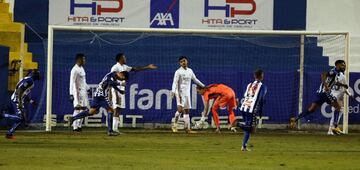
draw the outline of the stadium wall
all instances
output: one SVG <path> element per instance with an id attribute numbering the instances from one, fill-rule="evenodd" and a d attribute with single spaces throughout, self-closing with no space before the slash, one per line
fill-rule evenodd
<path id="1" fill-rule="evenodd" d="M 0 103 L 0 111 L 6 108 L 9 102 L 8 91 L 7 93 L 8 82 L 8 78 L 9 54 L 9 48 L 4 46 L 0 46 L 0 88 L 0 94 L 1 98 Z"/>
<path id="2" fill-rule="evenodd" d="M 350 54 L 349 58 L 350 72 L 360 72 L 360 23 L 358 17 L 360 14 L 359 8 L 360 4 L 360 1 L 356 0 L 348 0 L 344 1 L 332 0 L 307 0 L 307 19 L 306 30 L 322 30 L 326 31 L 341 30 L 345 30 L 350 32 Z"/>

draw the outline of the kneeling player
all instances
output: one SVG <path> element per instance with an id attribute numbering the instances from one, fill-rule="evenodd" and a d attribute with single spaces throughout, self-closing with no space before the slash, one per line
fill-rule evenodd
<path id="1" fill-rule="evenodd" d="M 109 103 L 108 94 L 110 90 L 110 88 L 113 88 L 121 93 L 125 93 L 122 91 L 117 87 L 119 84 L 117 80 L 127 80 L 128 78 L 128 74 L 125 70 L 124 72 L 111 72 L 105 75 L 105 76 L 99 84 L 97 88 L 94 96 L 95 96 L 90 105 L 90 111 L 87 110 L 80 113 L 73 117 L 70 117 L 69 124 L 70 125 L 74 122 L 72 121 L 79 119 L 87 117 L 98 113 L 99 109 L 102 107 L 106 109 L 108 113 L 107 121 L 108 125 L 108 135 L 111 136 L 116 136 L 120 133 L 114 132 L 112 128 L 113 114 L 113 110 Z"/>
<path id="2" fill-rule="evenodd" d="M 328 72 L 322 73 L 321 78 L 322 78 L 322 82 L 317 92 L 317 97 L 318 99 L 312 103 L 308 109 L 300 114 L 296 117 L 290 119 L 290 128 L 294 128 L 296 127 L 296 123 L 299 119 L 303 118 L 312 113 L 325 102 L 329 104 L 333 107 L 335 108 L 334 115 L 335 118 L 337 122 L 337 118 L 338 119 L 341 107 L 337 101 L 336 97 L 331 94 L 331 90 L 336 81 L 335 82 L 336 77 L 339 73 L 344 71 L 346 67 L 345 62 L 342 60 L 337 60 L 335 63 L 335 68 L 332 69 Z M 332 131 L 337 134 L 342 133 L 342 131 L 337 127 L 333 127 Z"/>
<path id="3" fill-rule="evenodd" d="M 244 130 L 245 132 L 243 140 L 242 149 L 242 151 L 248 151 L 247 146 L 248 141 L 250 137 L 250 133 L 254 130 L 254 123 L 252 123 L 256 121 L 256 113 L 257 115 L 258 113 L 261 118 L 263 112 L 262 111 L 263 104 L 265 103 L 265 96 L 267 92 L 267 88 L 266 87 L 262 82 L 263 78 L 264 78 L 264 74 L 262 70 L 256 70 L 254 74 L 255 81 L 251 83 L 248 84 L 247 88 L 241 103 L 240 110 L 242 114 L 245 124 L 240 124 L 240 128 Z"/>
<path id="4" fill-rule="evenodd" d="M 6 138 L 10 139 L 14 139 L 14 134 L 16 129 L 26 117 L 26 114 L 24 110 L 24 106 L 25 102 L 35 103 L 34 102 L 34 101 L 29 98 L 29 94 L 31 90 L 34 86 L 34 81 L 36 80 L 40 80 L 40 74 L 38 70 L 32 70 L 28 75 L 28 76 L 24 78 L 17 83 L 16 88 L 14 92 L 11 97 L 11 101 L 15 114 L 10 114 L 4 113 L 6 114 L 1 114 L 0 117 L 8 119 L 12 121 L 12 124 L 6 135 Z"/>
<path id="5" fill-rule="evenodd" d="M 214 103 L 211 109 L 215 123 L 216 127 L 216 132 L 220 132 L 219 118 L 218 115 L 218 109 L 227 106 L 227 111 L 228 109 L 229 115 L 230 125 L 232 130 L 235 131 L 234 123 L 235 119 L 235 115 L 233 110 L 236 108 L 236 101 L 235 92 L 229 87 L 223 84 L 212 84 L 206 87 L 197 86 L 197 92 L 202 95 L 203 95 L 205 104 L 204 109 L 202 113 L 202 117 L 200 121 L 205 121 L 205 116 L 206 118 L 209 108 L 209 100 L 211 99 L 215 99 Z"/>

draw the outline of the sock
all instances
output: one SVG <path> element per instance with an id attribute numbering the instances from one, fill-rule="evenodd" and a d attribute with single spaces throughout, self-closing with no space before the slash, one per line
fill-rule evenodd
<path id="1" fill-rule="evenodd" d="M 333 126 L 336 128 L 337 127 L 337 123 L 339 119 L 339 117 L 340 111 L 336 111 L 335 109 L 334 114 Z"/>
<path id="2" fill-rule="evenodd" d="M 218 110 L 213 108 L 212 110 L 213 118 L 217 129 L 218 127 L 219 129 L 219 117 L 217 111 Z"/>
<path id="3" fill-rule="evenodd" d="M 201 122 L 205 122 L 206 118 L 203 114 L 200 120 Z"/>
<path id="4" fill-rule="evenodd" d="M 84 110 L 86 111 L 81 112 L 72 118 L 75 120 L 85 118 L 85 117 L 90 116 L 90 115 L 88 110 Z"/>
<path id="5" fill-rule="evenodd" d="M 22 122 L 16 122 L 18 123 L 14 123 L 10 129 L 8 130 L 7 135 L 13 135 L 16 129 L 21 123 Z"/>
<path id="6" fill-rule="evenodd" d="M 249 140 L 250 136 L 250 132 L 245 132 L 243 140 L 243 142 L 242 146 L 245 148 L 246 148 L 248 140 Z"/>
<path id="7" fill-rule="evenodd" d="M 78 120 L 75 120 L 72 125 L 74 130 L 78 128 Z M 73 115 L 73 117 L 77 116 L 80 112 L 79 110 L 74 110 Z"/>
<path id="8" fill-rule="evenodd" d="M 339 116 L 337 124 L 340 124 L 340 121 L 343 114 L 343 110 L 341 110 Z"/>
<path id="9" fill-rule="evenodd" d="M 119 121 L 120 120 L 119 117 L 113 117 L 113 131 L 118 131 Z"/>
<path id="10" fill-rule="evenodd" d="M 189 114 L 184 114 L 184 128 L 186 129 L 190 129 L 190 118 Z"/>
<path id="11" fill-rule="evenodd" d="M 231 109 L 227 110 L 229 111 L 229 119 L 231 127 L 235 126 L 234 125 L 235 118 L 235 114 L 233 110 Z"/>
<path id="12" fill-rule="evenodd" d="M 113 113 L 109 112 L 108 113 L 107 119 L 108 127 L 108 132 L 112 132 L 113 131 L 112 127 L 113 121 Z"/>
<path id="13" fill-rule="evenodd" d="M 332 127 L 333 129 L 334 119 L 334 115 L 332 113 L 332 116 L 330 120 L 329 131 L 331 131 Z"/>
<path id="14" fill-rule="evenodd" d="M 16 115 L 6 114 L 1 115 L 5 118 L 9 119 L 16 122 L 20 122 L 22 120 L 20 116 Z"/>
<path id="15" fill-rule="evenodd" d="M 174 126 L 176 126 L 178 122 L 180 116 L 180 112 L 177 111 L 175 114 Z"/>
<path id="16" fill-rule="evenodd" d="M 301 113 L 296 117 L 296 121 L 298 121 L 298 120 L 307 116 L 312 113 L 307 110 Z"/>
<path id="17" fill-rule="evenodd" d="M 82 128 L 82 124 L 84 120 L 85 119 L 81 119 L 77 120 L 78 122 L 77 126 L 79 127 L 77 128 Z"/>

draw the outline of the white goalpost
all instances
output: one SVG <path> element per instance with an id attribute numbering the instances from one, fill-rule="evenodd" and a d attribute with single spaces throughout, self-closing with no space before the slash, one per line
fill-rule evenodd
<path id="1" fill-rule="evenodd" d="M 298 109 L 297 107 L 298 113 L 302 112 L 303 106 L 303 101 L 304 75 L 305 67 L 304 63 L 305 49 L 305 36 L 315 36 L 338 35 L 344 36 L 344 45 L 343 58 L 348 66 L 349 58 L 349 32 L 337 31 L 276 31 L 254 30 L 213 30 L 191 29 L 161 29 L 139 28 L 121 28 L 97 27 L 75 26 L 65 26 L 49 25 L 48 28 L 47 61 L 47 70 L 46 79 L 47 89 L 46 104 L 46 131 L 49 132 L 52 128 L 51 124 L 53 111 L 52 105 L 53 99 L 53 65 L 54 31 L 75 31 L 79 32 L 84 31 L 103 32 L 107 32 L 148 33 L 175 34 L 208 34 L 237 35 L 265 35 L 288 36 L 299 36 L 300 65 L 298 70 L 299 78 L 299 86 Z M 348 117 L 349 109 L 348 111 L 349 101 L 348 96 L 344 95 L 344 100 L 343 132 L 348 134 Z M 349 84 L 349 68 L 347 68 L 345 74 L 347 80 L 347 84 Z"/>

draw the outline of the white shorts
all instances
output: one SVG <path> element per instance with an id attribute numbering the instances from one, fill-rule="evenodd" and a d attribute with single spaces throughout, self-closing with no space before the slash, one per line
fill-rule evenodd
<path id="1" fill-rule="evenodd" d="M 89 108 L 89 103 L 88 96 L 86 91 L 82 92 L 80 90 L 78 99 L 74 96 L 75 97 L 73 101 L 73 104 L 74 108 L 77 107 L 85 107 Z"/>
<path id="2" fill-rule="evenodd" d="M 191 101 L 190 96 L 182 96 L 176 95 L 176 98 L 177 106 L 180 106 L 184 108 L 182 109 L 191 109 Z"/>
<path id="3" fill-rule="evenodd" d="M 125 107 L 125 94 L 122 94 L 114 89 L 115 88 L 111 88 L 111 96 L 112 108 L 114 109 L 119 108 L 124 109 Z"/>

